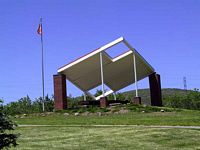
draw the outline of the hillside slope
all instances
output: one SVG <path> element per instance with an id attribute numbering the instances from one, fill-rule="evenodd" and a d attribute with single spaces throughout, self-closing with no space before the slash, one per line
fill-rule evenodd
<path id="1" fill-rule="evenodd" d="M 186 91 L 182 89 L 172 88 L 163 88 L 162 91 L 162 96 L 163 98 L 175 95 L 176 94 L 181 95 L 185 95 L 186 93 Z M 150 105 L 150 90 L 148 89 L 140 89 L 139 88 L 138 93 L 142 100 L 142 103 L 145 104 Z M 133 90 L 129 91 L 123 92 L 120 94 L 124 95 L 124 96 L 126 100 L 131 100 L 134 96 L 135 98 L 135 90 Z M 83 96 L 80 96 L 73 99 L 80 101 L 81 100 L 83 100 Z"/>
<path id="2" fill-rule="evenodd" d="M 176 95 L 174 94 L 185 95 L 186 93 L 186 91 L 182 89 L 170 88 L 166 88 L 162 89 L 162 95 L 163 99 L 165 97 Z M 141 97 L 143 105 L 144 104 L 150 104 L 150 90 L 148 89 L 139 89 L 138 92 L 140 97 Z M 134 97 L 135 95 L 135 90 L 131 90 L 131 91 L 124 92 L 122 93 L 125 97 L 126 99 L 130 99 Z"/>

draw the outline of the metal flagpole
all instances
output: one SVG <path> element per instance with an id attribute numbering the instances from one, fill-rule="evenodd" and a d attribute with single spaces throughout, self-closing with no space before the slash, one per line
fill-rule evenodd
<path id="1" fill-rule="evenodd" d="M 104 82 L 103 71 L 103 67 L 102 56 L 102 52 L 100 52 L 100 65 L 101 75 L 102 87 L 102 91 L 103 97 L 105 97 L 104 86 Z"/>
<path id="2" fill-rule="evenodd" d="M 137 78 L 137 74 L 136 61 L 135 52 L 135 48 L 133 52 L 133 56 L 134 70 L 135 84 L 136 97 L 138 97 L 138 89 Z"/>
<path id="3" fill-rule="evenodd" d="M 43 37 L 42 24 L 42 18 L 40 18 L 41 33 L 41 39 L 42 53 L 42 61 L 41 59 L 42 67 L 42 95 L 43 93 L 42 98 L 42 105 L 43 113 L 45 111 L 44 102 L 44 61 L 43 54 L 44 56 L 43 51 Z"/>

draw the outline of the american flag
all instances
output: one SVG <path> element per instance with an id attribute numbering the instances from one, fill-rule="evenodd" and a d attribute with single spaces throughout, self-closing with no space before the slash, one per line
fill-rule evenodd
<path id="1" fill-rule="evenodd" d="M 40 36 L 42 33 L 42 24 L 40 23 L 37 30 L 37 32 Z"/>

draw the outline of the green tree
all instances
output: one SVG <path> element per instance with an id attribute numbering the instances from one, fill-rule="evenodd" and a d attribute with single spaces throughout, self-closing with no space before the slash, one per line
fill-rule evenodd
<path id="1" fill-rule="evenodd" d="M 52 112 L 54 109 L 54 102 L 53 95 L 50 99 L 49 97 L 48 94 L 45 98 L 45 111 L 50 112 Z"/>
<path id="2" fill-rule="evenodd" d="M 43 101 L 41 96 L 33 101 L 32 101 L 28 95 L 27 96 L 22 98 L 15 102 L 12 102 L 4 106 L 4 113 L 11 115 L 23 114 L 38 113 L 43 112 L 42 107 L 42 105 Z M 45 103 L 45 111 L 53 111 L 54 107 L 54 103 L 53 96 L 51 97 L 47 96 L 45 96 L 44 105 Z"/>
<path id="3" fill-rule="evenodd" d="M 120 93 L 117 93 L 116 96 L 117 99 L 120 100 L 125 100 L 126 99 L 124 95 L 125 94 Z"/>
<path id="4" fill-rule="evenodd" d="M 163 98 L 164 106 L 178 108 L 192 109 L 196 109 L 199 110 L 200 108 L 200 93 L 198 89 L 194 89 L 193 91 L 186 91 L 186 94 L 182 95 L 184 94 L 179 94 L 177 93 L 174 95 L 166 97 Z"/>
<path id="5" fill-rule="evenodd" d="M 99 90 L 97 89 L 95 94 L 93 95 L 96 97 L 102 95 L 103 91 L 102 93 L 102 90 Z"/>
<path id="6" fill-rule="evenodd" d="M 26 113 L 24 114 L 31 113 L 33 111 L 32 108 L 32 104 L 31 100 L 28 95 L 27 96 L 20 99 L 16 102 L 12 102 L 8 104 L 4 107 L 4 111 L 5 113 L 10 115 L 21 114 Z"/>
<path id="7" fill-rule="evenodd" d="M 9 119 L 6 115 L 6 114 L 3 113 L 3 103 L 2 105 L 3 101 L 1 99 L 0 102 L 0 149 L 12 147 L 10 146 L 16 146 L 17 144 L 16 140 L 17 140 L 18 135 L 16 134 L 9 133 L 8 131 L 14 130 L 14 129 L 16 126 L 16 124 Z"/>

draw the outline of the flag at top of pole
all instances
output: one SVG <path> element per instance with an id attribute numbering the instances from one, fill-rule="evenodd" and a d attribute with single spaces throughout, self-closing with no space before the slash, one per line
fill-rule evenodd
<path id="1" fill-rule="evenodd" d="M 42 19 L 41 17 L 40 21 L 37 31 L 37 32 L 40 36 L 42 33 Z"/>
<path id="2" fill-rule="evenodd" d="M 38 34 L 41 35 L 41 50 L 42 48 L 41 55 L 42 60 L 41 58 L 42 72 L 42 96 L 43 94 L 42 99 L 42 105 L 43 113 L 45 111 L 44 104 L 45 99 L 44 96 L 44 65 L 43 50 L 43 39 L 42 24 L 42 18 L 40 18 L 40 21 L 37 31 Z"/>

